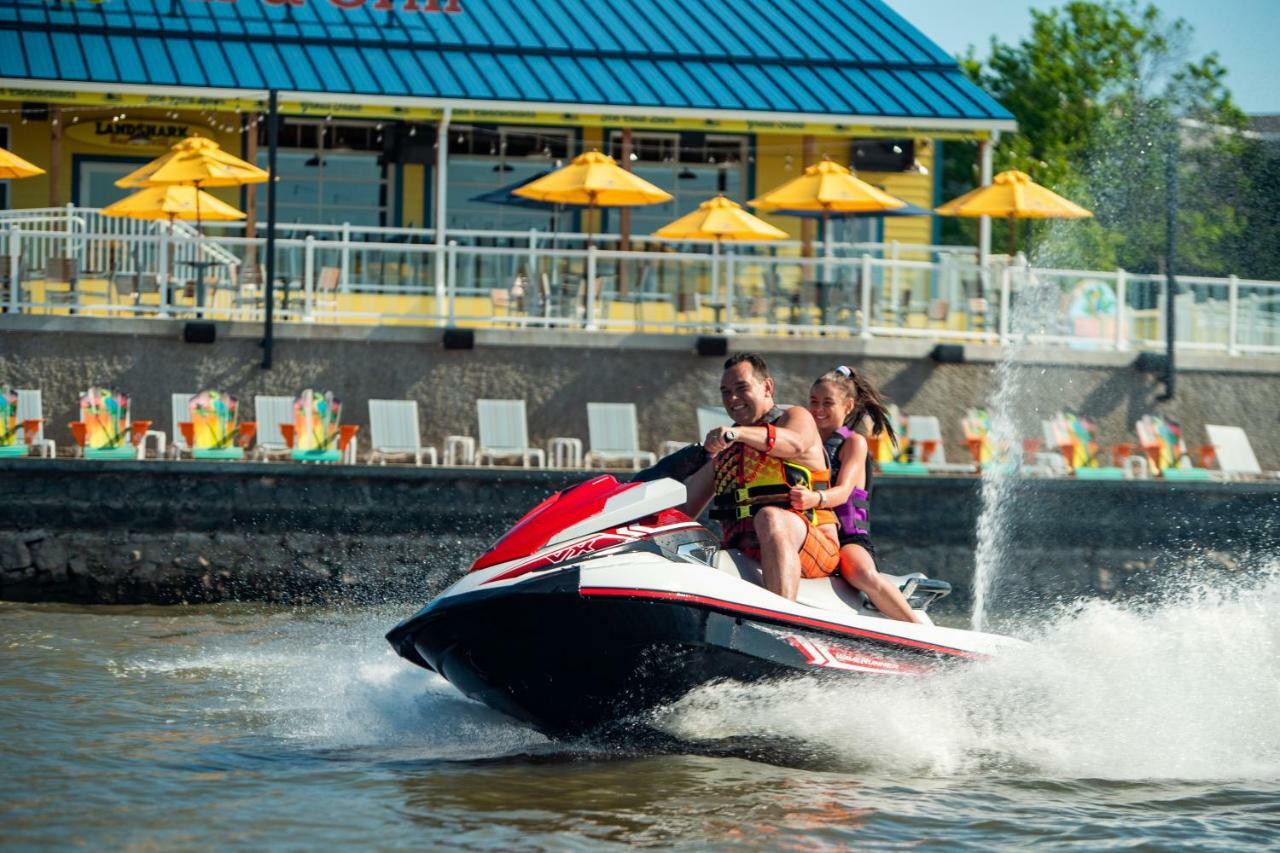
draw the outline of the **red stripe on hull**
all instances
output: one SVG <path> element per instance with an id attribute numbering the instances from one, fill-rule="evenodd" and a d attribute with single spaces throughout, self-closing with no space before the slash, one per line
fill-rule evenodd
<path id="1" fill-rule="evenodd" d="M 649 589 L 605 587 L 582 587 L 579 591 L 581 595 L 589 597 L 622 597 L 686 602 L 700 604 L 733 613 L 740 613 L 763 617 L 790 624 L 799 624 L 837 633 L 969 659 L 982 659 L 985 655 L 891 635 L 853 628 L 845 625 L 727 601 L 693 594 Z"/>

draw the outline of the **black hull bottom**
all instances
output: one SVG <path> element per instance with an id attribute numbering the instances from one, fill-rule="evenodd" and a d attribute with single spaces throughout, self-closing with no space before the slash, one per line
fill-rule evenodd
<path id="1" fill-rule="evenodd" d="M 675 700 L 702 684 L 721 679 L 744 681 L 819 671 L 802 648 L 806 640 L 893 666 L 892 659 L 916 661 L 901 666 L 915 670 L 922 656 L 871 642 L 763 623 L 684 602 L 584 597 L 578 592 L 575 571 L 572 578 L 561 576 L 541 590 L 501 595 L 480 593 L 423 614 L 395 629 L 388 638 L 407 657 L 418 656 L 465 694 L 553 736 L 582 734 Z"/>

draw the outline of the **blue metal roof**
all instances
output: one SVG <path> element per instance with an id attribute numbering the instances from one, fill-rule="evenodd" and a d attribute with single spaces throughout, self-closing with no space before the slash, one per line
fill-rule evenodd
<path id="1" fill-rule="evenodd" d="M 399 0 L 394 11 L 375 10 L 373 0 L 347 11 L 324 0 L 304 0 L 301 6 L 279 6 L 259 0 L 104 0 L 100 4 L 10 0 L 0 5 L 0 77 L 22 80 L 202 87 L 364 96 L 369 95 L 531 103 L 921 119 L 954 119 L 1005 125 L 1013 116 L 962 74 L 955 61 L 880 0 L 742 0 L 733 3 L 632 0 L 616 6 L 585 0 L 462 0 L 461 14 L 405 12 Z"/>

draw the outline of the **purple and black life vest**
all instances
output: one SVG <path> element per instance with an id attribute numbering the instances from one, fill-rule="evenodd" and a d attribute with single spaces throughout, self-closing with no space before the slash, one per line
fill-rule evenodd
<path id="1" fill-rule="evenodd" d="M 853 488 L 849 500 L 834 509 L 842 533 L 849 535 L 870 535 L 869 502 L 872 472 L 872 464 L 869 453 L 866 460 L 865 489 Z M 838 480 L 840 461 L 839 453 L 844 442 L 852 433 L 848 427 L 840 426 L 824 443 L 829 462 L 830 472 L 830 483 L 833 488 Z"/>

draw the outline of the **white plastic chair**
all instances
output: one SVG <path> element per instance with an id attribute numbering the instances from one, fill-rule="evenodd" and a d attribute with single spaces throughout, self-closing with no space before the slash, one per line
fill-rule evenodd
<path id="1" fill-rule="evenodd" d="M 732 421 L 721 406 L 699 406 L 696 411 L 698 435 L 691 441 L 680 441 L 672 440 L 664 441 L 660 447 L 660 456 L 665 457 L 693 443 L 700 443 L 711 430 L 717 427 L 730 425 Z"/>
<path id="2" fill-rule="evenodd" d="M 169 446 L 173 458 L 180 459 L 184 453 L 191 456 L 191 448 L 187 443 L 178 424 L 191 420 L 190 407 L 190 400 L 196 395 L 192 393 L 172 393 L 171 398 L 172 426 L 171 439 Z"/>
<path id="3" fill-rule="evenodd" d="M 590 448 L 585 457 L 586 467 L 605 467 L 611 462 L 626 462 L 636 469 L 655 464 L 657 456 L 651 452 L 640 450 L 636 418 L 636 406 L 631 403 L 603 403 L 589 402 L 587 406 Z"/>
<path id="4" fill-rule="evenodd" d="M 20 430 L 22 421 L 29 419 L 43 419 L 41 390 L 35 389 L 15 389 L 18 397 L 17 410 L 17 416 Z M 45 438 L 43 432 L 44 425 L 41 423 L 30 443 L 37 453 L 47 458 L 56 458 L 56 444 L 54 440 Z M 24 443 L 28 437 L 23 435 Z"/>
<path id="5" fill-rule="evenodd" d="M 937 417 L 932 416 L 906 415 L 909 441 L 916 447 L 915 459 L 924 464 L 931 471 L 961 473 L 974 473 L 977 467 L 972 463 L 947 463 L 940 422 Z M 924 442 L 932 442 L 932 450 L 926 456 L 924 446 Z"/>
<path id="6" fill-rule="evenodd" d="M 418 401 L 408 400 L 384 400 L 370 399 L 368 403 L 370 422 L 371 449 L 368 459 L 369 465 L 379 461 L 385 466 L 388 457 L 411 457 L 416 465 L 422 465 L 424 454 L 433 466 L 438 464 L 436 449 L 432 446 L 422 447 L 420 439 Z"/>
<path id="7" fill-rule="evenodd" d="M 542 449 L 529 446 L 525 400 L 495 400 L 479 399 L 477 405 L 479 440 L 475 458 L 477 465 L 493 465 L 497 459 L 519 458 L 525 467 L 529 467 L 534 459 L 539 466 L 545 467 L 545 453 Z"/>
<path id="8" fill-rule="evenodd" d="M 257 424 L 257 443 L 256 454 L 260 461 L 273 456 L 288 456 L 291 452 L 280 430 L 281 424 L 292 424 L 294 420 L 294 398 L 287 396 L 254 396 L 255 417 Z"/>
<path id="9" fill-rule="evenodd" d="M 1226 476 L 1239 475 L 1261 476 L 1263 472 L 1244 430 L 1240 427 L 1206 424 L 1205 428 L 1217 459 L 1219 468 Z"/>

